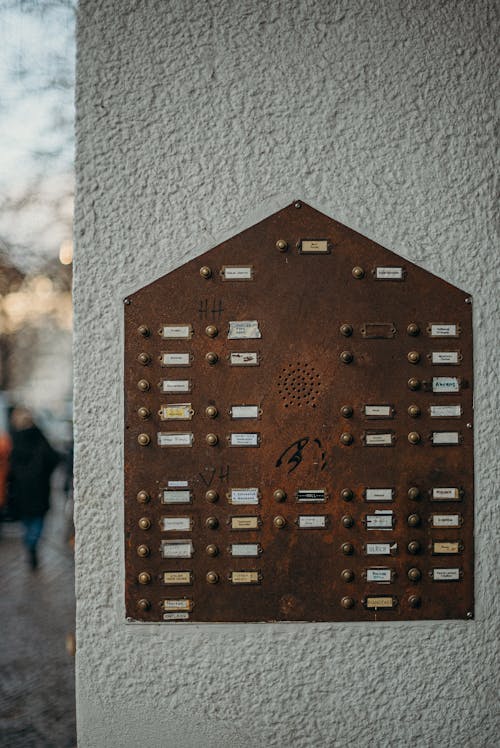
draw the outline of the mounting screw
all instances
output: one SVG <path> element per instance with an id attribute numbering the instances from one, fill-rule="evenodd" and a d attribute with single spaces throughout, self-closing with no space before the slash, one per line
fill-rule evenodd
<path id="1" fill-rule="evenodd" d="M 299 208 L 301 208 L 301 204 L 302 205 L 300 201 L 296 201 L 298 202 L 295 202 L 294 207 L 298 209 Z"/>
<path id="2" fill-rule="evenodd" d="M 470 297 L 466 297 L 465 299 L 465 303 L 468 304 L 472 304 L 472 298 Z M 472 617 L 472 614 L 471 615 Z"/>
<path id="3" fill-rule="evenodd" d="M 131 304 L 131 300 L 127 298 L 125 298 L 123 303 L 126 305 L 130 305 Z"/>
<path id="4" fill-rule="evenodd" d="M 468 619 L 472 619 L 473 617 L 473 613 L 472 611 L 468 611 L 466 614 L 466 618 Z"/>
<path id="5" fill-rule="evenodd" d="M 468 429 L 472 429 L 472 423 L 467 423 L 466 426 Z"/>

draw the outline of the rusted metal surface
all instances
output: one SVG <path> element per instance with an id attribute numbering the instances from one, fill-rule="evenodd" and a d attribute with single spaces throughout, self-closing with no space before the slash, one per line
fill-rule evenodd
<path id="1" fill-rule="evenodd" d="M 184 617 L 190 621 L 328 621 L 446 619 L 473 616 L 473 446 L 471 305 L 467 294 L 302 203 L 293 204 L 133 294 L 125 307 L 125 498 L 126 609 L 128 618 L 145 621 L 163 621 L 162 600 L 192 600 Z M 158 496 L 170 481 L 187 481 L 193 499 L 191 504 L 163 505 Z M 192 539 L 193 558 L 161 558 L 160 545 L 165 539 Z M 229 322 L 257 320 L 261 339 L 228 340 Z M 231 487 L 259 489 L 259 506 L 232 506 L 226 498 Z M 160 421 L 160 405 L 192 404 L 192 420 Z M 158 447 L 157 432 L 193 433 L 192 447 Z M 191 340 L 162 340 L 159 330 L 165 325 L 192 325 Z M 382 510 L 393 510 L 393 529 L 366 529 L 367 516 Z M 461 390 L 455 394 L 432 392 L 432 377 L 459 377 Z M 191 382 L 191 393 L 162 394 L 158 385 L 162 379 L 185 379 Z M 224 280 L 219 273 L 224 266 L 252 266 L 252 280 Z M 230 447 L 227 438 L 232 433 L 259 433 L 259 447 Z M 160 366 L 161 352 L 190 353 L 190 367 Z M 232 420 L 229 411 L 233 405 L 259 405 L 259 419 Z M 164 572 L 191 571 L 192 585 L 166 586 L 162 582 Z M 232 543 L 260 544 L 258 558 L 231 557 Z M 189 517 L 191 528 L 186 531 L 162 531 L 163 517 Z M 429 406 L 461 405 L 461 417 L 430 418 Z M 429 337 L 428 324 L 460 326 L 458 337 Z M 230 353 L 258 353 L 258 366 L 230 366 Z M 231 530 L 230 517 L 260 517 L 257 530 Z M 431 432 L 460 433 L 458 446 L 432 445 Z M 431 501 L 432 488 L 460 488 L 460 500 Z M 367 568 L 390 567 L 390 583 L 367 582 Z M 325 529 L 298 528 L 298 515 L 325 517 Z M 432 555 L 432 542 L 453 543 L 460 540 L 459 554 Z M 365 555 L 366 543 L 391 543 L 393 556 Z M 434 568 L 459 569 L 459 581 L 432 581 Z M 392 489 L 393 501 L 365 501 L 367 489 Z M 376 280 L 376 268 L 402 268 L 402 280 Z M 458 364 L 432 364 L 431 352 L 457 352 Z M 325 492 L 326 502 L 298 503 L 298 491 Z M 432 526 L 432 515 L 459 515 L 457 527 Z M 329 252 L 300 252 L 300 242 L 317 238 Z M 233 584 L 229 579 L 253 579 L 233 572 L 260 572 L 257 584 Z M 369 607 L 377 595 L 393 598 L 375 610 Z M 364 405 L 390 406 L 388 411 L 371 410 L 365 415 Z M 219 329 L 215 338 L 205 334 L 209 324 Z M 151 496 L 145 504 L 136 499 L 140 490 Z M 205 415 L 208 405 L 218 409 L 215 419 Z M 215 447 L 206 442 L 207 433 L 219 437 Z M 141 447 L 138 435 L 147 434 L 151 443 Z M 406 330 L 413 323 L 421 331 L 413 337 Z M 150 574 L 149 584 L 139 584 L 139 574 Z M 142 392 L 138 381 L 147 380 L 151 389 Z M 144 407 L 152 414 L 143 420 L 137 413 Z M 146 545 L 148 556 L 138 556 L 137 547 Z M 417 542 L 420 550 L 410 554 L 407 545 Z M 206 353 L 216 353 L 217 363 L 208 363 Z M 416 406 L 421 415 L 409 416 L 409 406 Z M 210 267 L 211 277 L 203 277 L 200 268 Z M 352 555 L 343 553 L 344 544 L 352 544 Z M 139 331 L 141 324 L 151 331 L 147 338 Z M 409 389 L 410 379 L 417 380 L 417 390 Z M 174 603 L 173 612 L 182 610 L 182 603 Z M 316 248 L 309 240 L 302 249 Z M 442 380 L 436 387 L 451 385 Z"/>

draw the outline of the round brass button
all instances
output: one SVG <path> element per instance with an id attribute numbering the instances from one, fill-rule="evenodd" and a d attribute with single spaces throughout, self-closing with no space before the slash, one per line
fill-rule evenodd
<path id="1" fill-rule="evenodd" d="M 363 268 L 359 266 L 355 266 L 352 270 L 352 274 L 355 279 L 361 279 L 363 278 L 365 273 L 364 272 Z"/>
<path id="2" fill-rule="evenodd" d="M 211 365 L 214 365 L 218 360 L 218 355 L 214 352 L 208 352 L 205 357 L 206 361 Z"/>
<path id="3" fill-rule="evenodd" d="M 341 573 L 341 577 L 342 581 L 346 582 L 350 582 L 353 581 L 354 577 L 354 572 L 350 569 L 344 569 Z"/>
<path id="4" fill-rule="evenodd" d="M 215 418 L 218 414 L 218 410 L 215 406 L 211 405 L 206 407 L 205 411 L 205 415 L 209 418 Z"/>
<path id="5" fill-rule="evenodd" d="M 284 490 L 282 489 L 276 489 L 273 493 L 273 497 L 275 501 L 280 502 L 284 501 L 286 498 L 286 494 Z"/>
<path id="6" fill-rule="evenodd" d="M 205 526 L 209 529 L 215 529 L 219 526 L 219 522 L 217 518 L 213 516 L 209 516 L 205 521 Z"/>
<path id="7" fill-rule="evenodd" d="M 415 364 L 419 362 L 420 358 L 420 354 L 416 351 L 411 351 L 407 354 L 407 358 L 410 363 Z"/>
<path id="8" fill-rule="evenodd" d="M 199 272 L 201 276 L 202 277 L 206 279 L 210 278 L 212 276 L 212 272 L 209 266 L 202 266 Z"/>
<path id="9" fill-rule="evenodd" d="M 279 239 L 276 243 L 276 247 L 280 252 L 284 252 L 286 251 L 288 247 L 288 243 L 283 239 Z"/>
<path id="10" fill-rule="evenodd" d="M 214 325 L 209 325 L 205 328 L 205 332 L 208 337 L 213 338 L 217 336 L 218 334 L 218 328 Z"/>
<path id="11" fill-rule="evenodd" d="M 209 571 L 206 575 L 206 581 L 210 584 L 214 584 L 218 583 L 219 579 L 219 575 L 214 571 Z"/>
<path id="12" fill-rule="evenodd" d="M 418 582 L 421 578 L 421 573 L 419 569 L 414 567 L 410 568 L 407 574 L 409 580 L 413 582 Z"/>
<path id="13" fill-rule="evenodd" d="M 354 498 L 354 494 L 352 490 L 347 488 L 343 488 L 341 492 L 341 498 L 345 501 L 350 501 Z"/>
<path id="14" fill-rule="evenodd" d="M 349 337 L 353 334 L 353 329 L 352 325 L 346 323 L 341 325 L 339 329 L 341 334 L 345 337 Z"/>
<path id="15" fill-rule="evenodd" d="M 142 433 L 138 435 L 137 439 L 138 443 L 142 446 L 146 446 L 150 444 L 151 439 L 150 439 L 149 435 L 145 434 L 146 433 Z"/>
<path id="16" fill-rule="evenodd" d="M 354 599 L 351 597 L 346 596 L 341 599 L 341 606 L 345 609 L 351 609 L 354 607 L 355 603 Z"/>
<path id="17" fill-rule="evenodd" d="M 150 554 L 150 549 L 148 546 L 144 545 L 139 545 L 136 550 L 138 556 L 144 558 L 149 556 Z"/>
<path id="18" fill-rule="evenodd" d="M 147 572 L 143 572 L 139 573 L 137 578 L 139 583 L 143 585 L 147 585 L 147 584 L 151 583 L 151 576 L 152 575 Z"/>
<path id="19" fill-rule="evenodd" d="M 340 439 L 341 443 L 345 445 L 349 445 L 353 443 L 353 438 L 352 434 L 346 432 L 341 434 Z"/>
<path id="20" fill-rule="evenodd" d="M 347 351 L 343 351 L 340 355 L 340 359 L 342 363 L 347 364 L 351 363 L 353 360 L 353 355 L 351 352 Z"/>
<path id="21" fill-rule="evenodd" d="M 150 496 L 146 491 L 142 490 L 141 490 L 137 493 L 136 498 L 136 500 L 140 503 L 146 503 L 150 501 Z"/>
<path id="22" fill-rule="evenodd" d="M 420 387 L 420 382 L 418 379 L 414 378 L 410 378 L 408 381 L 408 386 L 410 390 L 415 391 L 419 389 Z"/>
<path id="23" fill-rule="evenodd" d="M 354 551 L 354 546 L 350 543 L 343 543 L 341 547 L 342 553 L 345 555 L 352 555 Z"/>
<path id="24" fill-rule="evenodd" d="M 148 365 L 151 361 L 151 356 L 145 352 L 141 352 L 138 356 L 138 362 L 142 365 Z"/>
<path id="25" fill-rule="evenodd" d="M 352 417 L 353 413 L 353 409 L 351 406 L 345 405 L 341 407 L 340 412 L 341 416 L 345 418 L 348 418 Z"/>
<path id="26" fill-rule="evenodd" d="M 216 544 L 210 544 L 206 546 L 206 552 L 209 556 L 214 557 L 218 555 L 219 550 Z"/>
<path id="27" fill-rule="evenodd" d="M 142 379 L 138 381 L 137 386 L 140 391 L 145 392 L 149 390 L 150 388 L 150 384 L 147 380 L 143 379 Z"/>
<path id="28" fill-rule="evenodd" d="M 414 555 L 418 553 L 419 552 L 421 547 L 419 542 L 417 541 L 410 541 L 407 546 L 408 552 Z"/>
<path id="29" fill-rule="evenodd" d="M 414 418 L 418 417 L 421 413 L 421 409 L 415 404 L 413 404 L 408 407 L 408 415 L 413 418 Z"/>
<path id="30" fill-rule="evenodd" d="M 149 600 L 145 599 L 141 599 L 137 601 L 137 607 L 139 610 L 146 611 L 150 609 L 151 608 L 151 604 Z"/>
<path id="31" fill-rule="evenodd" d="M 213 503 L 219 500 L 219 495 L 217 491 L 213 489 L 209 489 L 205 494 L 205 498 L 208 502 Z"/>
<path id="32" fill-rule="evenodd" d="M 145 530 L 149 529 L 151 526 L 151 521 L 146 517 L 141 517 L 138 521 L 138 525 L 140 529 Z"/>
<path id="33" fill-rule="evenodd" d="M 143 406 L 138 409 L 137 414 L 140 418 L 144 420 L 150 417 L 151 413 L 151 411 L 146 407 Z"/>
<path id="34" fill-rule="evenodd" d="M 412 527 L 416 527 L 420 525 L 421 520 L 419 515 L 415 513 L 413 513 L 408 516 L 407 521 L 408 526 Z"/>
<path id="35" fill-rule="evenodd" d="M 407 328 L 407 332 L 409 336 L 415 337 L 419 335 L 420 331 L 420 330 L 419 326 L 415 323 L 410 323 Z"/>
<path id="36" fill-rule="evenodd" d="M 413 445 L 418 444 L 421 440 L 420 434 L 417 432 L 413 431 L 408 434 L 408 442 Z"/>
<path id="37" fill-rule="evenodd" d="M 344 515 L 341 520 L 342 524 L 345 528 L 351 528 L 354 524 L 354 520 L 352 516 L 350 515 Z"/>
<path id="38" fill-rule="evenodd" d="M 279 515 L 274 518 L 273 522 L 274 526 L 280 529 L 284 527 L 286 524 L 286 520 L 283 516 Z"/>
<path id="39" fill-rule="evenodd" d="M 206 441 L 208 445 L 213 446 L 217 445 L 218 441 L 218 439 L 217 435 L 213 433 L 210 433 L 206 435 Z"/>
<path id="40" fill-rule="evenodd" d="M 421 599 L 419 596 L 415 595 L 411 595 L 408 599 L 408 603 L 411 608 L 416 608 L 420 607 L 421 603 Z"/>
<path id="41" fill-rule="evenodd" d="M 149 337 L 151 333 L 150 334 L 150 329 L 145 325 L 140 325 L 137 330 L 137 331 L 141 336 L 145 337 Z"/>
<path id="42" fill-rule="evenodd" d="M 407 494 L 409 499 L 412 500 L 418 500 L 420 497 L 420 491 L 418 487 L 409 487 Z"/>

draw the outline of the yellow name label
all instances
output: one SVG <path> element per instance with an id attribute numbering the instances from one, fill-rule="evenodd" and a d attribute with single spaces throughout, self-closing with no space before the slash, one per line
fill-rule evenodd
<path id="1" fill-rule="evenodd" d="M 248 516 L 246 517 L 231 517 L 231 529 L 236 530 L 247 530 L 258 529 L 258 516 Z"/>
<path id="2" fill-rule="evenodd" d="M 236 572 L 234 571 L 230 573 L 230 581 L 234 584 L 254 584 L 259 583 L 260 579 L 260 573 L 257 571 L 240 571 Z"/>
<path id="3" fill-rule="evenodd" d="M 163 580 L 164 584 L 173 585 L 188 584 L 192 584 L 192 573 L 189 571 L 180 571 L 176 572 L 164 572 L 163 576 Z"/>

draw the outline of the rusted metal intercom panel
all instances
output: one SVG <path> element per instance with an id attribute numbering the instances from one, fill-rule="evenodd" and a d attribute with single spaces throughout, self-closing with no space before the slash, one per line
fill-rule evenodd
<path id="1" fill-rule="evenodd" d="M 296 202 L 131 295 L 125 302 L 125 533 L 127 617 L 142 621 L 358 621 L 469 618 L 473 616 L 473 447 L 471 298 L 467 294 L 301 202 Z"/>

